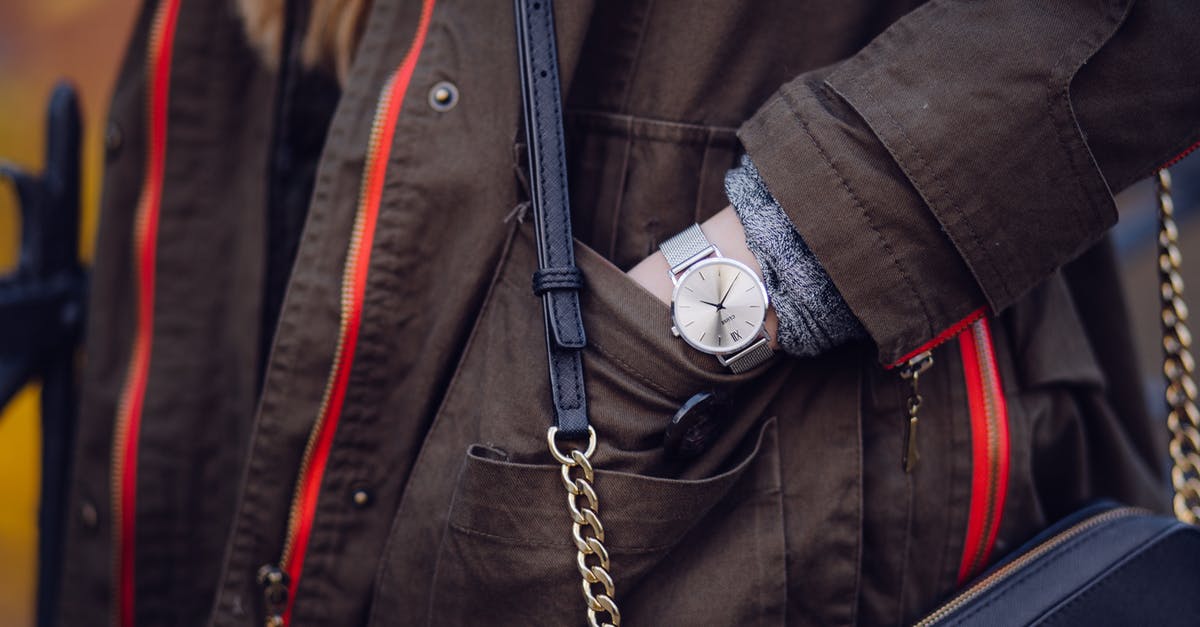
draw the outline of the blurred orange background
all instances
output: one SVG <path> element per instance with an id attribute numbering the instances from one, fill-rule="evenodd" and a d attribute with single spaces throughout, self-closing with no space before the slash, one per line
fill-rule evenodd
<path id="1" fill-rule="evenodd" d="M 139 3 L 135 0 L 7 0 L 0 3 L 0 157 L 33 172 L 41 171 L 43 155 L 44 111 L 52 87 L 59 78 L 69 78 L 79 89 L 84 118 L 84 192 L 80 254 L 90 261 L 97 211 L 104 125 L 109 96 Z M 15 627 L 33 626 L 36 570 L 36 519 L 38 499 L 39 439 L 36 390 L 31 387 L 0 413 L 0 625 Z M 19 233 L 19 220 L 11 188 L 0 182 L 0 275 L 15 266 Z"/>

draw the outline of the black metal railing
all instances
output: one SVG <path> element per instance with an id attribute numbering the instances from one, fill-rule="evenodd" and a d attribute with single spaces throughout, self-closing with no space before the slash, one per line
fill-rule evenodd
<path id="1" fill-rule="evenodd" d="M 45 169 L 39 176 L 0 161 L 0 179 L 6 179 L 14 188 L 20 211 L 21 234 L 19 258 L 14 272 L 0 276 L 0 409 L 28 384 L 41 381 L 41 484 L 38 523 L 37 625 L 46 627 L 53 622 L 62 562 L 62 549 L 76 412 L 77 349 L 82 337 L 87 277 L 79 258 L 81 122 L 76 92 L 64 82 L 54 89 L 48 109 Z"/>

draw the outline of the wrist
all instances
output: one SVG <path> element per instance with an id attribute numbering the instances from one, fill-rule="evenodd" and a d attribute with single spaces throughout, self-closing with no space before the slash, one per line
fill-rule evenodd
<path id="1" fill-rule="evenodd" d="M 732 206 L 728 206 L 701 224 L 701 228 L 709 239 L 717 248 L 723 256 L 741 262 L 755 272 L 760 282 L 764 281 L 762 268 L 753 253 L 749 250 L 743 226 Z M 778 319 L 774 306 L 768 306 L 764 322 L 764 328 L 770 338 L 772 349 L 777 350 L 779 348 L 777 339 Z M 669 303 L 670 294 L 666 297 Z"/>
<path id="2" fill-rule="evenodd" d="M 762 270 L 755 257 L 747 246 L 744 231 L 739 219 L 731 207 L 727 207 L 700 225 L 704 234 L 723 256 L 742 263 L 755 272 L 759 280 L 763 279 Z M 655 252 L 629 271 L 628 276 L 666 304 L 670 304 L 674 289 L 669 266 L 662 252 Z M 773 350 L 778 348 L 777 334 L 778 320 L 774 307 L 768 307 L 764 322 L 764 328 L 770 338 Z"/>

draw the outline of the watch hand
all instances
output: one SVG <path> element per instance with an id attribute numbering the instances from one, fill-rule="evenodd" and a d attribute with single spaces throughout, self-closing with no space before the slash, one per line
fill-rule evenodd
<path id="1" fill-rule="evenodd" d="M 723 304 L 731 291 L 733 286 L 740 274 L 737 274 L 734 278 L 730 283 L 728 288 L 726 292 L 722 298 L 717 308 L 724 308 Z"/>
<path id="2" fill-rule="evenodd" d="M 721 308 L 721 305 L 716 303 L 711 303 L 707 301 L 700 300 L 701 303 L 715 307 L 719 309 Z"/>

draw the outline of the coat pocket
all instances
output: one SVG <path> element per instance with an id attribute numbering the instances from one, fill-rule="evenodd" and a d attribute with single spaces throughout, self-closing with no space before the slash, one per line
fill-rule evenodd
<path id="1" fill-rule="evenodd" d="M 689 479 L 713 475 L 728 467 L 733 448 L 766 413 L 764 401 L 770 397 L 757 390 L 768 382 L 763 369 L 735 375 L 720 366 L 714 356 L 702 354 L 671 335 L 670 308 L 597 253 L 577 241 L 575 258 L 587 284 L 580 297 L 587 342 L 582 357 L 589 420 L 599 435 L 596 465 L 605 469 L 655 476 Z M 439 422 L 454 421 L 473 431 L 463 431 L 457 446 L 479 441 L 505 450 L 513 462 L 535 462 L 546 459 L 545 434 L 552 420 L 547 416 L 550 396 L 541 301 L 530 293 L 529 277 L 537 267 L 536 248 L 530 224 L 521 226 L 515 234 L 490 300 L 447 398 Z M 673 414 L 693 394 L 714 388 L 739 392 L 740 401 L 707 451 L 683 464 L 668 458 L 663 449 L 663 433 Z"/>
<path id="2" fill-rule="evenodd" d="M 786 586 L 784 537 L 775 419 L 764 421 L 753 438 L 745 443 L 740 461 L 724 472 L 697 480 L 669 479 L 597 469 L 595 483 L 618 604 L 625 619 L 647 625 L 782 625 Z M 479 444 L 469 447 L 459 473 L 445 530 L 438 553 L 430 601 L 429 624 L 567 625 L 583 623 L 585 608 L 560 466 L 509 462 L 503 451 Z"/>
<path id="3" fill-rule="evenodd" d="M 784 554 L 774 422 L 753 455 L 770 402 L 787 372 L 786 364 L 735 375 L 670 334 L 670 309 L 597 252 L 577 243 L 577 261 L 586 283 L 580 299 L 588 343 L 582 354 L 589 418 L 598 436 L 594 463 L 601 510 L 623 613 L 655 617 L 640 624 L 755 624 L 784 598 Z M 552 423 L 541 300 L 531 295 L 529 280 L 538 263 L 531 224 L 516 225 L 488 298 L 417 459 L 395 517 L 377 579 L 371 625 L 455 625 L 481 622 L 530 625 L 580 624 L 585 619 L 565 490 L 547 447 L 545 434 Z M 685 460 L 671 458 L 663 446 L 665 428 L 682 403 L 695 393 L 720 387 L 737 393 L 736 399 L 704 452 Z M 706 597 L 727 601 L 733 606 L 714 611 Z M 739 618 L 713 622 L 691 611 Z M 770 577 L 754 574 L 769 569 Z"/>

